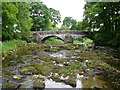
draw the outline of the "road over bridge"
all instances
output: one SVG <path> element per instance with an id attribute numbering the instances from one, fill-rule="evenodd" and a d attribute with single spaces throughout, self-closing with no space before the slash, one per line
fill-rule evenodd
<path id="1" fill-rule="evenodd" d="M 77 30 L 53 30 L 55 31 L 50 30 L 48 31 L 38 31 L 34 32 L 33 37 L 37 38 L 37 42 L 40 43 L 42 43 L 47 39 L 51 37 L 56 37 L 62 40 L 66 43 L 73 43 L 73 39 L 74 40 L 81 37 L 86 37 L 91 39 L 90 35 L 87 33 L 89 32 Z"/>

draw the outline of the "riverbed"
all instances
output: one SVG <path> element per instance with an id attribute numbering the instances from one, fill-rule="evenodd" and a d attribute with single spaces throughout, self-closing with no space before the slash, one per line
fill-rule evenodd
<path id="1" fill-rule="evenodd" d="M 119 50 L 118 50 L 114 48 L 98 46 L 95 47 L 91 46 L 81 46 L 70 44 L 26 44 L 24 45 L 20 45 L 15 49 L 5 53 L 3 53 L 2 70 L 3 79 L 2 82 L 2 88 L 17 88 L 15 89 L 22 88 L 32 88 L 36 89 L 55 88 L 112 88 L 110 89 L 120 88 L 120 59 Z"/>

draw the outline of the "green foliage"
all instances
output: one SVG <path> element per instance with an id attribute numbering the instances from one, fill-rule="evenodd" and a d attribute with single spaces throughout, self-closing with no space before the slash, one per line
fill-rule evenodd
<path id="1" fill-rule="evenodd" d="M 84 23 L 85 22 L 78 21 L 80 22 L 77 22 L 76 26 L 76 30 L 86 31 L 87 29 L 87 28 Z"/>
<path id="2" fill-rule="evenodd" d="M 93 40 L 89 39 L 90 38 L 85 38 L 83 42 L 84 43 L 93 43 Z"/>
<path id="3" fill-rule="evenodd" d="M 88 44 L 89 43 L 93 43 L 93 40 L 92 40 L 88 38 L 79 38 L 75 40 L 74 39 L 74 43 L 84 43 Z"/>
<path id="4" fill-rule="evenodd" d="M 81 63 L 77 65 L 75 64 L 70 66 L 69 69 L 69 70 L 73 70 L 78 69 L 81 67 L 83 67 L 83 64 Z"/>
<path id="5" fill-rule="evenodd" d="M 88 2 L 87 4 L 86 2 L 85 8 L 84 6 L 85 10 L 84 15 L 85 17 L 83 21 L 84 25 L 85 25 L 89 32 L 92 36 L 96 45 L 103 45 L 116 46 L 120 46 L 120 29 L 119 31 L 120 27 L 120 16 L 119 9 L 120 5 L 119 2 L 104 2 L 100 3 L 102 2 L 97 3 L 93 2 Z"/>
<path id="6" fill-rule="evenodd" d="M 53 30 L 58 30 L 58 27 L 53 27 L 52 31 Z"/>
<path id="7" fill-rule="evenodd" d="M 71 70 L 74 70 L 79 68 L 79 66 L 77 65 L 72 65 L 68 68 Z"/>
<path id="8" fill-rule="evenodd" d="M 51 18 L 52 26 L 55 27 L 56 27 L 56 25 L 60 22 L 62 21 L 60 21 L 61 17 L 60 12 L 59 11 L 52 8 L 49 8 Z"/>
<path id="9" fill-rule="evenodd" d="M 49 28 L 49 30 L 59 30 L 59 28 L 57 27 L 52 27 L 52 24 Z"/>
<path id="10" fill-rule="evenodd" d="M 61 68 L 60 73 L 68 73 L 70 71 L 66 69 L 62 69 Z"/>
<path id="11" fill-rule="evenodd" d="M 71 17 L 65 17 L 63 21 L 63 22 L 62 26 L 66 26 L 72 29 L 74 28 L 75 29 L 77 21 Z"/>
<path id="12" fill-rule="evenodd" d="M 62 26 L 58 29 L 61 30 L 70 30 L 70 28 L 66 26 Z"/>
<path id="13" fill-rule="evenodd" d="M 52 8 L 48 8 L 45 4 L 42 3 L 44 2 L 33 2 L 32 1 L 30 10 L 31 14 L 31 18 L 33 19 L 33 24 L 34 22 L 32 29 L 30 30 L 35 31 L 37 31 L 42 30 L 40 31 L 49 30 L 56 30 L 56 26 L 60 21 L 61 17 L 59 11 L 56 10 Z"/>
<path id="14" fill-rule="evenodd" d="M 64 41 L 61 40 L 56 38 L 58 37 L 50 37 L 52 38 L 48 38 L 45 42 L 46 43 L 58 43 L 59 41 L 59 43 Z"/>
<path id="15" fill-rule="evenodd" d="M 15 29 L 14 24 L 15 24 L 19 22 L 16 17 L 17 12 L 18 14 L 18 9 L 15 5 L 14 3 L 10 2 L 3 2 L 2 5 L 2 11 L 3 9 L 2 16 L 2 22 L 3 20 L 2 25 L 2 39 L 5 40 L 10 40 L 14 38 L 14 33 L 15 35 L 14 30 Z"/>
<path id="16" fill-rule="evenodd" d="M 46 5 L 41 2 L 33 2 L 29 5 L 31 5 L 30 9 L 31 15 L 32 20 L 33 18 L 33 24 L 34 22 L 32 29 L 33 31 L 38 30 L 47 30 L 51 22 L 50 21 L 50 14 L 48 9 Z"/>
<path id="17" fill-rule="evenodd" d="M 29 30 L 29 33 L 32 25 L 32 19 L 30 17 L 29 6 L 30 8 L 29 3 L 19 2 L 3 2 L 2 5 L 2 9 L 3 7 L 2 12 L 2 39 L 3 41 L 8 40 L 19 39 L 23 38 L 24 40 L 23 36 L 25 37 L 29 37 L 28 36 L 26 33 L 24 36 L 23 32 L 27 32 L 27 34 Z"/>
<path id="18" fill-rule="evenodd" d="M 19 44 L 24 44 L 25 42 L 26 41 L 18 40 L 13 40 L 11 41 L 6 41 L 2 43 L 0 47 L 2 47 L 2 51 L 10 51 L 8 50 L 12 49 L 16 48 Z"/>
<path id="19" fill-rule="evenodd" d="M 18 12 L 16 16 L 19 21 L 20 22 L 16 24 L 18 25 L 16 28 L 21 31 L 21 37 L 23 40 L 27 40 L 31 33 L 30 30 L 33 24 L 32 22 L 32 18 L 30 18 L 30 10 L 29 12 L 30 4 L 28 3 L 21 2 L 23 3 L 18 2 L 17 4 L 16 2 L 17 9 L 18 7 Z"/>

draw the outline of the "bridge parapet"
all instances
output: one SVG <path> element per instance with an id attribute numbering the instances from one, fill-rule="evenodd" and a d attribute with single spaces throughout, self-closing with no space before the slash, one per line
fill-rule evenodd
<path id="1" fill-rule="evenodd" d="M 83 34 L 88 32 L 84 31 L 74 30 L 53 30 L 55 31 L 49 30 L 51 31 L 37 31 L 37 33 L 42 34 L 68 34 L 66 33 L 73 34 L 82 34 L 83 32 Z"/>

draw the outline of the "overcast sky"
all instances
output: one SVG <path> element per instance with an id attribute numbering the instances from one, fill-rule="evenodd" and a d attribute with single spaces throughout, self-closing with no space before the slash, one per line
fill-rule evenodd
<path id="1" fill-rule="evenodd" d="M 67 16 L 72 17 L 78 21 L 82 21 L 83 17 L 83 15 L 84 9 L 83 9 L 85 2 L 84 0 L 42 0 L 40 1 L 44 2 L 45 6 L 46 4 L 48 8 L 53 8 L 60 11 L 61 17 L 62 15 L 62 19 L 63 21 L 64 17 L 69 17 Z"/>

